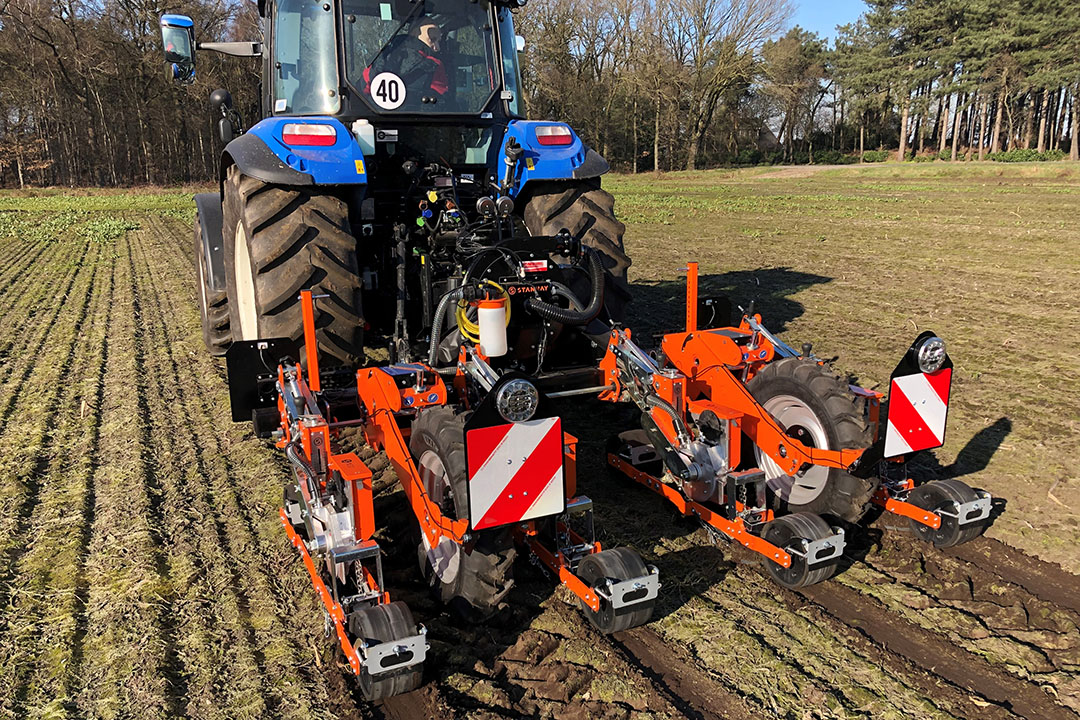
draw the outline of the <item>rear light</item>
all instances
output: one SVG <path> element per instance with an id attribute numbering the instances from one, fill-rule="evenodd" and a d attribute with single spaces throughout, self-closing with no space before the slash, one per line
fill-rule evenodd
<path id="1" fill-rule="evenodd" d="M 336 143 L 336 130 L 334 125 L 305 123 L 290 123 L 283 126 L 282 135 L 283 142 L 290 146 L 330 146 Z"/>
<path id="2" fill-rule="evenodd" d="M 536 134 L 539 144 L 545 146 L 566 146 L 571 145 L 573 141 L 573 137 L 569 128 L 563 125 L 541 125 L 536 127 Z"/>

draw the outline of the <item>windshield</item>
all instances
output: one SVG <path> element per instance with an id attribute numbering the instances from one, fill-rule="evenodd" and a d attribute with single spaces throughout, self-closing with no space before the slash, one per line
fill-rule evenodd
<path id="1" fill-rule="evenodd" d="M 499 84 L 489 3 L 484 0 L 464 3 L 459 0 L 396 0 L 389 2 L 374 0 L 343 0 L 346 72 L 349 82 L 373 108 L 380 112 L 478 113 L 485 108 Z"/>

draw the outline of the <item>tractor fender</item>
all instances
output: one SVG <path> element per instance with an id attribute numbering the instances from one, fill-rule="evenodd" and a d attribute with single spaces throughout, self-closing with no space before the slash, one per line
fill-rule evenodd
<path id="1" fill-rule="evenodd" d="M 525 152 L 517 166 L 514 195 L 520 195 L 528 183 L 535 181 L 581 180 L 599 177 L 609 171 L 610 165 L 598 152 L 586 146 L 577 134 L 565 123 L 538 121 L 513 120 L 508 123 L 500 153 L 499 168 L 504 167 L 502 160 L 505 156 L 506 145 L 512 137 L 523 147 Z M 541 144 L 537 138 L 536 127 L 558 125 L 570 130 L 571 140 L 569 144 L 558 146 Z"/>
<path id="2" fill-rule="evenodd" d="M 197 208 L 201 242 L 200 250 L 205 254 L 209 271 L 208 284 L 211 290 L 222 291 L 226 289 L 222 230 L 223 222 L 221 196 L 213 192 L 196 194 L 194 200 Z"/>
<path id="3" fill-rule="evenodd" d="M 234 163 L 244 174 L 270 184 L 298 186 L 323 185 L 366 185 L 367 179 L 363 153 L 351 132 L 337 118 L 316 116 L 294 117 L 276 116 L 263 119 L 226 146 L 221 163 L 220 182 L 223 183 L 227 168 Z M 286 125 L 306 125 L 330 126 L 334 129 L 333 143 L 329 145 L 302 146 L 286 144 L 283 132 Z"/>
<path id="4" fill-rule="evenodd" d="M 223 150 L 219 181 L 223 194 L 223 184 L 228 168 L 232 165 L 237 165 L 244 174 L 253 177 L 269 184 L 282 185 L 312 185 L 314 181 L 311 175 L 297 170 L 287 165 L 284 160 L 272 151 L 261 137 L 253 132 L 248 132 L 229 142 Z"/>

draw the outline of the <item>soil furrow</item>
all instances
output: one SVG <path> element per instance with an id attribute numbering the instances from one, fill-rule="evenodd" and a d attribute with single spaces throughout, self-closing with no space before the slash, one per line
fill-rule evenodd
<path id="1" fill-rule="evenodd" d="M 189 700 L 186 709 L 188 716 L 198 718 L 246 714 L 259 715 L 267 711 L 257 690 L 258 672 L 251 661 L 244 634 L 236 631 L 236 616 L 243 613 L 238 596 L 243 590 L 235 570 L 230 566 L 228 540 L 212 503 L 208 501 L 200 452 L 183 422 L 185 412 L 172 362 L 157 289 L 147 280 L 146 256 L 139 233 L 133 233 L 132 271 L 141 301 L 141 323 L 147 347 L 149 442 L 158 471 L 157 479 L 161 492 L 162 531 L 168 558 L 168 593 L 166 597 L 179 642 Z M 224 686 L 216 681 L 221 675 L 234 679 Z"/>
<path id="2" fill-rule="evenodd" d="M 33 240 L 27 241 L 22 238 L 7 239 L 4 245 L 3 256 L 0 260 L 0 298 L 6 297 L 12 286 L 14 279 L 24 277 L 27 270 L 31 268 L 44 251 L 49 243 L 46 239 Z"/>
<path id="3" fill-rule="evenodd" d="M 17 388 L 11 396 L 25 402 L 14 401 L 11 406 L 19 411 L 18 421 L 7 429 L 11 431 L 0 435 L 0 455 L 8 459 L 11 465 L 0 470 L 0 490 L 4 491 L 0 503 L 3 508 L 0 521 L 0 608 L 7 606 L 14 590 L 13 583 L 16 566 L 27 550 L 25 536 L 40 500 L 42 477 L 46 472 L 55 439 L 54 433 L 63 393 L 74 370 L 74 362 L 82 325 L 90 308 L 91 288 L 97 275 L 98 265 L 91 265 L 69 291 L 73 299 L 70 305 L 66 302 L 57 310 L 55 318 L 64 314 L 65 321 L 43 346 L 46 362 L 34 364 L 24 387 Z M 61 312 L 65 308 L 71 316 Z"/>
<path id="4" fill-rule="evenodd" d="M 190 332 L 175 314 L 171 323 L 166 323 L 160 303 L 168 298 L 171 308 L 179 308 L 190 295 L 175 285 L 176 276 L 151 263 L 150 256 L 161 257 L 170 249 L 156 246 L 155 236 L 140 236 L 144 243 L 143 258 L 147 266 L 148 295 L 155 298 L 160 330 L 164 339 L 162 358 L 174 392 L 172 416 L 176 419 L 175 437 L 192 438 L 190 450 L 198 486 L 212 512 L 224 558 L 235 581 L 240 622 L 246 644 L 254 653 L 260 676 L 267 685 L 266 701 L 275 703 L 274 713 L 306 717 L 315 712 L 298 688 L 313 684 L 314 678 L 309 676 L 310 648 L 289 642 L 291 619 L 280 615 L 280 607 L 292 604 L 292 599 L 276 592 L 268 574 L 281 572 L 281 567 L 268 568 L 266 559 L 282 555 L 281 530 L 272 514 L 263 513 L 263 520 L 271 520 L 275 543 L 267 547 L 257 532 L 234 482 L 230 482 L 232 468 L 215 430 L 220 419 L 221 405 L 212 408 L 205 405 L 206 395 L 221 395 L 221 387 L 204 387 L 203 372 L 192 361 L 190 355 L 172 352 Z M 267 663 L 266 655 L 271 654 L 275 662 Z"/>
<path id="5" fill-rule="evenodd" d="M 87 631 L 83 643 L 82 684 L 78 705 L 83 715 L 104 718 L 171 718 L 183 715 L 186 692 L 176 659 L 176 640 L 164 615 L 162 597 L 166 590 L 161 572 L 163 564 L 159 530 L 148 477 L 153 471 L 145 445 L 145 408 L 139 397 L 144 391 L 142 338 L 137 329 L 137 300 L 128 262 L 116 262 L 115 296 L 111 309 L 107 334 L 109 361 L 106 370 L 100 439 L 100 464 L 95 479 L 94 525 L 91 532 L 86 569 L 89 585 L 87 605 Z M 120 257 L 128 253 L 128 238 L 117 243 Z"/>
<path id="6" fill-rule="evenodd" d="M 46 241 L 40 241 L 32 246 L 19 248 L 9 253 L 7 257 L 0 260 L 0 268 L 4 269 L 0 279 L 0 303 L 14 307 L 14 303 L 5 303 L 8 298 L 14 296 L 22 298 L 34 274 L 26 271 L 36 266 L 51 246 L 55 247 L 57 243 Z"/>
<path id="7" fill-rule="evenodd" d="M 1066 611 L 1058 611 L 1054 621 L 1068 625 L 1063 634 L 1029 625 L 1024 591 L 997 580 L 975 582 L 967 576 L 960 582 L 950 582 L 948 576 L 938 577 L 931 572 L 915 573 L 905 572 L 907 566 L 919 564 L 930 566 L 935 559 L 920 557 L 918 548 L 913 548 L 915 554 L 897 568 L 876 561 L 870 556 L 865 564 L 855 566 L 838 578 L 838 582 L 879 600 L 894 612 L 913 623 L 942 635 L 974 654 L 978 654 L 1020 676 L 1033 672 L 1050 672 L 1063 663 L 1050 658 L 1051 651 L 1026 638 L 1022 633 L 1034 631 L 1043 641 L 1055 634 L 1071 635 L 1072 657 L 1064 656 L 1065 663 L 1075 665 L 1080 658 L 1075 615 Z M 989 589 L 997 590 L 993 597 L 1010 600 L 1008 606 L 985 600 Z M 1029 603 L 1043 605 L 1039 600 Z"/>
<path id="8" fill-rule="evenodd" d="M 1080 577 L 1065 570 L 1058 565 L 1035 558 L 992 538 L 982 537 L 971 542 L 944 551 L 946 555 L 963 561 L 971 566 L 987 571 L 1041 599 L 1080 614 Z"/>
<path id="9" fill-rule="evenodd" d="M 48 282 L 35 283 L 39 291 L 27 295 L 28 307 L 25 320 L 21 321 L 16 328 L 5 329 L 5 333 L 11 331 L 11 344 L 7 350 L 6 360 L 0 368 L 0 397 L 7 395 L 0 402 L 0 435 L 2 435 L 14 412 L 22 390 L 35 370 L 39 370 L 39 360 L 47 342 L 53 340 L 54 330 L 59 329 L 61 334 L 70 328 L 64 327 L 58 328 L 57 323 L 72 293 L 75 282 L 85 268 L 85 262 L 69 262 L 68 258 L 84 255 L 89 248 L 88 244 L 73 240 L 57 244 L 68 252 L 58 255 L 36 272 L 48 275 L 55 272 L 55 276 Z M 39 311 L 45 314 L 25 338 L 22 330 L 36 322 Z M 4 319 L 20 317 L 14 312 L 4 314 Z M 56 268 L 67 266 L 63 272 L 56 272 Z M 15 343 L 23 343 L 21 348 Z"/>
<path id="10" fill-rule="evenodd" d="M 731 720 L 755 717 L 740 696 L 730 691 L 725 691 L 710 674 L 683 658 L 676 648 L 670 647 L 650 628 L 646 626 L 615 634 L 612 638 L 613 644 L 625 653 L 634 665 L 653 681 L 654 685 L 687 718 L 724 718 Z"/>
<path id="11" fill-rule="evenodd" d="M 235 533 L 229 518 L 234 514 L 233 509 L 216 496 L 212 481 L 216 468 L 211 468 L 217 448 L 203 440 L 193 423 L 194 410 L 190 396 L 198 391 L 189 378 L 181 376 L 178 360 L 172 349 L 175 338 L 162 313 L 162 301 L 167 298 L 166 290 L 157 286 L 156 269 L 150 266 L 146 245 L 154 241 L 147 237 L 140 248 L 146 276 L 142 279 L 148 289 L 147 296 L 154 298 L 154 313 L 161 346 L 160 355 L 161 373 L 170 388 L 171 437 L 190 439 L 175 450 L 185 456 L 190 470 L 186 485 L 186 493 L 193 496 L 193 503 L 206 523 L 213 525 L 216 542 L 214 561 L 230 577 L 231 584 L 226 595 L 230 607 L 225 612 L 233 640 L 234 654 L 242 649 L 246 657 L 238 659 L 253 684 L 249 693 L 257 697 L 262 696 L 260 683 L 271 684 L 267 677 L 268 668 L 261 644 L 254 629 L 251 597 L 254 578 L 245 572 L 239 547 L 246 544 Z M 279 715 L 281 703 L 273 691 L 260 698 L 268 703 L 271 714 Z M 306 712 L 307 708 L 291 706 L 290 711 Z M 260 625 L 265 623 L 260 616 Z"/>
<path id="12" fill-rule="evenodd" d="M 13 689 L 15 715 L 23 714 L 23 705 L 61 707 L 70 702 L 69 668 L 79 609 L 80 568 L 87 527 L 86 507 L 92 496 L 92 476 L 96 453 L 97 408 L 92 406 L 99 393 L 105 325 L 99 320 L 107 313 L 111 274 L 103 266 L 90 291 L 90 308 L 85 331 L 80 333 L 69 373 L 59 381 L 63 390 L 57 406 L 56 427 L 42 451 L 44 470 L 38 494 L 40 498 L 29 522 L 25 550 L 15 566 L 14 593 L 0 623 L 0 652 L 13 660 L 0 667 L 0 684 Z"/>
<path id="13" fill-rule="evenodd" d="M 981 658 L 965 651 L 942 637 L 918 627 L 891 613 L 875 601 L 837 583 L 831 583 L 804 589 L 799 593 L 846 624 L 858 629 L 872 640 L 908 658 L 917 665 L 931 670 L 952 684 L 966 689 L 1021 716 L 1032 720 L 1044 718 L 1076 718 L 1075 713 L 1059 705 L 1042 689 L 1008 674 Z"/>
<path id="14" fill-rule="evenodd" d="M 85 401 L 93 414 L 92 428 L 87 433 L 87 441 L 93 461 L 80 511 L 81 521 L 78 537 L 78 554 L 72 612 L 74 626 L 71 638 L 70 662 L 63 690 L 68 697 L 74 698 L 78 692 L 85 655 L 85 640 L 89 627 L 87 609 L 89 598 L 90 579 L 87 573 L 87 564 L 91 543 L 91 535 L 95 520 L 96 492 L 96 476 L 101 465 L 100 451 L 105 395 L 105 376 L 109 358 L 109 343 L 106 333 L 115 295 L 115 285 L 116 271 L 115 262 L 108 262 L 109 278 L 108 302 L 100 321 L 102 337 L 100 355 L 92 383 L 92 392 L 88 391 L 87 396 L 93 399 Z"/>

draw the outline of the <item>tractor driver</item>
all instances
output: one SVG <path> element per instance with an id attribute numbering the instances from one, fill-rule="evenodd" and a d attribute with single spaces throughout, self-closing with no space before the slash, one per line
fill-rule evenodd
<path id="1" fill-rule="evenodd" d="M 406 85 L 408 99 L 419 101 L 424 96 L 437 101 L 449 92 L 449 82 L 446 68 L 440 54 L 443 32 L 437 23 L 429 16 L 421 16 L 413 25 L 408 35 L 395 39 L 388 50 L 370 67 L 363 70 L 367 92 L 372 93 L 371 79 L 381 72 L 390 71 L 398 75 Z"/>

